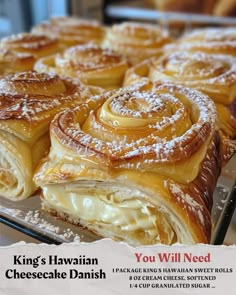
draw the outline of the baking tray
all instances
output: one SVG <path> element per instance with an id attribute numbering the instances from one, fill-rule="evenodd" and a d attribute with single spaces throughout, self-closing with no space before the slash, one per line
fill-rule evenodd
<path id="1" fill-rule="evenodd" d="M 1 222 L 42 242 L 50 244 L 60 244 L 64 242 L 92 242 L 101 238 L 82 227 L 73 225 L 49 214 L 41 209 L 41 204 L 39 195 L 36 195 L 25 200 L 18 202 L 13 202 L 0 197 L 0 222 Z M 236 155 L 223 170 L 217 184 L 214 194 L 214 201 L 212 213 L 212 218 L 213 228 L 211 242 L 213 244 L 222 244 L 223 242 L 235 208 L 236 204 Z"/>

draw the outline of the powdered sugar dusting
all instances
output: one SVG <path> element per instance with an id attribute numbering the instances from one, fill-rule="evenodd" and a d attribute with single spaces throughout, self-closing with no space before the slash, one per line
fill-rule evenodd
<path id="1" fill-rule="evenodd" d="M 88 133 L 84 133 L 81 129 L 75 128 L 73 118 L 70 125 L 67 121 L 64 132 L 69 136 L 67 147 L 70 147 L 71 141 L 76 140 L 76 145 L 79 151 L 84 147 L 84 151 L 97 152 L 108 156 L 111 161 L 118 158 L 125 160 L 133 159 L 132 163 L 124 162 L 120 163 L 121 167 L 127 167 L 132 169 L 138 166 L 142 169 L 146 164 L 151 163 L 174 161 L 188 157 L 189 153 L 193 153 L 195 146 L 188 150 L 188 143 L 195 137 L 197 142 L 203 144 L 207 138 L 213 134 L 215 126 L 216 116 L 216 112 L 214 104 L 204 95 L 194 90 L 168 84 L 166 85 L 156 85 L 153 92 L 139 92 L 128 89 L 117 91 L 117 94 L 113 94 L 100 109 L 90 113 L 91 122 L 95 122 L 91 130 L 97 130 L 97 136 L 92 136 Z M 178 121 L 182 119 L 185 109 L 179 100 L 175 96 L 184 95 L 189 102 L 189 107 L 192 103 L 194 112 L 199 111 L 198 120 L 178 136 L 174 135 L 173 139 L 169 134 L 169 139 L 165 136 L 161 136 L 161 131 L 167 129 L 173 132 L 173 128 Z M 124 128 L 135 131 L 137 127 L 135 120 L 139 120 L 144 118 L 152 121 L 147 132 L 147 122 L 145 128 L 146 135 L 134 140 L 125 134 L 117 138 L 108 134 L 107 141 L 98 137 L 102 129 L 103 138 L 109 130 Z M 166 103 L 171 105 L 170 115 L 163 115 L 163 108 L 166 113 L 167 105 L 163 107 Z M 125 123 L 118 118 L 127 118 L 129 119 Z M 60 122 L 60 126 L 64 125 L 63 121 L 66 116 L 66 114 Z M 143 159 L 140 166 L 140 157 Z M 144 102 L 145 107 L 141 107 Z M 99 119 L 99 114 L 103 115 Z M 157 120 L 154 125 L 153 120 Z M 114 120 L 117 124 L 112 124 Z M 122 139 L 126 136 L 126 141 Z M 143 125 L 142 121 L 138 123 Z M 137 161 L 133 161 L 136 157 Z"/>
<path id="2" fill-rule="evenodd" d="M 55 66 L 70 69 L 74 71 L 88 71 L 97 70 L 105 68 L 108 69 L 113 66 L 121 64 L 125 60 L 122 56 L 110 49 L 103 49 L 97 46 L 92 43 L 88 43 L 88 44 L 72 47 L 66 50 L 63 55 L 59 55 L 55 57 Z"/>
<path id="3" fill-rule="evenodd" d="M 154 81 L 155 80 L 174 81 L 174 83 L 178 83 L 201 90 L 201 87 L 205 87 L 213 85 L 219 85 L 230 86 L 230 87 L 236 83 L 236 59 L 230 56 L 209 54 L 196 52 L 197 53 L 192 53 L 188 51 L 179 51 L 172 53 L 168 54 L 162 59 L 154 63 L 151 69 L 150 75 Z M 213 86 L 216 87 L 211 91 L 214 93 L 217 86 Z M 189 46 L 188 45 L 179 45 L 181 50 L 181 46 Z"/>
<path id="4" fill-rule="evenodd" d="M 6 210 L 8 214 L 12 215 L 10 216 L 16 217 L 24 223 L 25 223 L 29 224 L 38 229 L 41 229 L 47 232 L 49 232 L 55 234 L 60 237 L 63 241 L 75 241 L 80 242 L 80 236 L 68 228 L 64 229 L 57 225 L 55 225 L 45 220 L 43 216 L 42 211 L 38 210 L 30 210 L 26 212 L 26 213 L 18 209 L 5 208 L 4 210 Z"/>
<path id="5" fill-rule="evenodd" d="M 136 38 L 140 37 L 144 39 L 144 42 L 151 42 L 151 40 L 154 40 L 166 37 L 168 37 L 168 31 L 163 29 L 156 25 L 147 24 L 134 22 L 122 22 L 124 23 L 118 25 L 114 25 L 112 29 L 112 33 L 116 32 L 124 35 L 126 34 L 131 37 L 133 36 Z"/>
<path id="6" fill-rule="evenodd" d="M 191 42 L 207 41 L 208 43 L 215 42 L 222 42 L 235 41 L 236 43 L 236 31 L 234 27 L 230 27 L 224 28 L 226 27 L 222 28 L 215 28 L 197 29 L 190 33 L 185 35 L 181 40 L 184 41 L 193 41 Z"/>

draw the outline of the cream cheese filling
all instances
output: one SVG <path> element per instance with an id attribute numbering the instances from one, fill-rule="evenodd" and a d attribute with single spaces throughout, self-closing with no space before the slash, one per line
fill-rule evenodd
<path id="1" fill-rule="evenodd" d="M 43 191 L 44 199 L 50 207 L 61 213 L 66 213 L 70 216 L 84 221 L 88 226 L 96 224 L 108 229 L 112 226 L 112 230 L 115 234 L 122 232 L 131 237 L 137 239 L 139 243 L 146 244 L 162 243 L 171 244 L 178 241 L 177 235 L 174 228 L 173 221 L 164 210 L 160 206 L 159 210 L 151 204 L 145 199 L 145 194 L 135 189 L 117 185 L 100 183 L 95 181 L 86 182 L 86 180 L 69 184 L 49 185 L 43 187 Z"/>

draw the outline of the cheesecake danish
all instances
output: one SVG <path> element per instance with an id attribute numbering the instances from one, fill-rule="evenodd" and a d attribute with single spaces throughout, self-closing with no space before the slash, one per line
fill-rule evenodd
<path id="1" fill-rule="evenodd" d="M 57 115 L 51 124 L 50 133 L 52 145 L 49 155 L 37 170 L 34 179 L 37 185 L 41 187 L 42 204 L 44 209 L 70 222 L 81 225 L 103 237 L 107 237 L 134 245 L 168 244 L 179 243 L 191 244 L 200 243 L 209 243 L 211 232 L 211 218 L 212 196 L 220 171 L 219 146 L 219 137 L 215 129 L 216 119 L 216 112 L 214 104 L 207 96 L 195 90 L 169 84 L 157 84 L 151 89 L 143 83 L 104 94 L 89 102 Z"/>
<path id="2" fill-rule="evenodd" d="M 193 52 L 199 52 L 211 54 L 219 54 L 230 55 L 236 57 L 236 27 L 224 27 L 222 28 L 206 28 L 193 30 L 192 32 L 185 35 L 175 42 L 175 44 L 166 47 L 164 51 L 170 51 L 172 52 L 177 50 Z"/>
<path id="3" fill-rule="evenodd" d="M 63 76 L 78 78 L 87 85 L 92 86 L 96 86 L 107 89 L 119 88 L 123 85 L 123 81 L 126 71 L 130 65 L 126 59 L 126 58 L 110 49 L 103 49 L 97 45 L 91 44 L 80 45 L 67 49 L 61 54 L 54 55 L 40 59 L 35 65 L 34 69 L 39 72 L 53 72 Z"/>
<path id="4" fill-rule="evenodd" d="M 146 81 L 159 83 L 167 82 L 188 87 L 194 88 L 208 95 L 215 103 L 218 115 L 218 127 L 221 131 L 222 147 L 222 156 L 225 163 L 229 160 L 236 151 L 236 64 L 236 59 L 233 57 L 225 55 L 216 55 L 203 53 L 199 52 L 193 53 L 186 51 L 178 51 L 173 53 L 165 54 L 162 58 L 145 61 L 127 71 L 125 81 L 125 85 L 133 84 L 139 81 Z"/>
<path id="5" fill-rule="evenodd" d="M 104 47 L 110 48 L 128 57 L 132 64 L 136 64 L 145 59 L 149 58 L 153 56 L 158 57 L 163 53 L 163 46 L 171 42 L 171 38 L 168 31 L 161 27 L 157 25 L 129 22 L 125 22 L 120 24 L 116 24 L 107 30 L 107 33 L 103 43 Z"/>

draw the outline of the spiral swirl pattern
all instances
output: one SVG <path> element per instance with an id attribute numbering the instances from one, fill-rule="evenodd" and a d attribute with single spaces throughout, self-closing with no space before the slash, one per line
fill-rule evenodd
<path id="1" fill-rule="evenodd" d="M 40 128 L 40 122 L 44 122 L 51 117 L 55 109 L 60 112 L 60 109 L 63 105 L 74 106 L 87 98 L 89 92 L 86 87 L 84 87 L 82 83 L 68 79 L 63 79 L 54 74 L 39 73 L 33 72 L 24 72 L 6 76 L 0 79 L 0 120 L 12 120 L 14 119 L 19 120 L 21 119 L 27 122 L 37 122 Z"/>
<path id="2" fill-rule="evenodd" d="M 233 94 L 233 89 L 236 82 L 236 60 L 230 57 L 217 55 L 210 55 L 202 53 L 177 52 L 177 53 L 167 55 L 158 61 L 154 61 L 151 67 L 149 75 L 152 81 L 158 80 L 163 81 L 170 81 L 177 84 L 180 84 L 200 90 L 211 96 L 214 101 L 228 104 L 232 102 L 235 98 Z"/>
<path id="3" fill-rule="evenodd" d="M 103 38 L 105 33 L 105 29 L 99 22 L 83 19 L 68 18 L 59 17 L 57 18 L 53 18 L 48 21 L 50 22 L 45 22 L 38 25 L 33 28 L 32 32 L 35 34 L 41 34 L 46 35 L 50 37 L 55 37 L 55 36 L 59 39 L 60 45 L 64 48 L 76 45 L 89 43 L 100 44 Z"/>
<path id="4" fill-rule="evenodd" d="M 50 38 L 46 36 L 42 35 L 36 35 L 29 33 L 21 33 L 23 34 L 14 35 L 7 37 L 4 38 L 0 40 L 0 48 L 17 51 L 18 52 L 25 53 L 29 53 L 33 55 L 37 58 L 56 53 L 59 49 L 58 46 L 58 41 L 54 38 Z"/>
<path id="5" fill-rule="evenodd" d="M 227 162 L 236 151 L 236 142 L 233 140 L 236 139 L 236 114 L 235 110 L 236 98 L 235 94 L 236 80 L 236 60 L 235 58 L 223 55 L 210 55 L 202 53 L 176 52 L 176 53 L 167 55 L 159 61 L 154 61 L 149 72 L 149 76 L 151 80 L 168 81 L 173 83 L 180 84 L 197 89 L 208 95 L 215 102 L 218 113 L 219 123 L 219 128 L 222 133 L 222 157 L 224 158 L 223 162 Z M 231 142 L 227 140 L 231 138 Z"/>
<path id="6" fill-rule="evenodd" d="M 155 56 L 157 57 L 162 54 L 162 47 L 166 44 L 171 42 L 171 38 L 167 31 L 157 26 L 151 25 L 147 25 L 136 23 L 129 22 L 125 22 L 118 25 L 113 25 L 110 30 L 108 30 L 107 34 L 104 40 L 104 46 L 115 50 L 128 57 L 132 64 L 136 64 L 142 60 Z"/>
<path id="7" fill-rule="evenodd" d="M 92 44 L 83 45 L 69 48 L 62 54 L 44 58 L 39 60 L 35 66 L 35 70 L 39 72 L 54 72 L 58 74 L 75 78 L 78 78 L 88 85 L 99 86 L 105 88 L 117 88 L 122 86 L 125 73 L 129 65 L 125 58 L 111 50 L 101 48 Z"/>
<path id="8" fill-rule="evenodd" d="M 173 52 L 177 50 L 195 52 L 202 52 L 210 54 L 223 54 L 230 55 L 236 57 L 236 32 L 235 28 L 227 28 L 211 28 L 195 30 L 189 34 L 186 35 L 179 39 L 176 45 L 165 48 L 167 51 L 169 50 Z"/>
<path id="9" fill-rule="evenodd" d="M 236 102 L 235 98 L 236 72 L 236 59 L 232 57 L 224 55 L 211 55 L 203 53 L 193 53 L 185 51 L 178 51 L 174 53 L 168 53 L 158 60 L 153 59 L 142 63 L 128 70 L 125 79 L 125 84 L 128 85 L 140 81 L 154 81 L 167 82 L 185 86 L 197 89 L 208 95 L 215 102 L 219 119 L 218 124 L 222 134 L 222 158 L 224 158 L 223 163 L 228 161 L 236 151 L 236 144 L 234 140 L 236 137 L 236 117 L 235 106 Z"/>
<path id="10" fill-rule="evenodd" d="M 177 86 L 168 86 L 158 86 L 155 92 L 121 90 L 114 94 L 99 108 L 90 114 L 80 130 L 74 127 L 75 118 L 79 118 L 80 109 L 67 115 L 62 115 L 58 122 L 63 135 L 69 138 L 68 143 L 68 147 L 73 141 L 75 146 L 79 145 L 106 158 L 112 167 L 125 167 L 147 169 L 150 167 L 155 170 L 157 168 L 149 163 L 174 163 L 188 158 L 198 150 L 213 133 L 215 121 L 214 105 L 204 96 L 192 90 L 187 90 Z M 194 112 L 197 112 L 197 118 Z M 186 107 L 186 99 L 188 103 Z"/>

